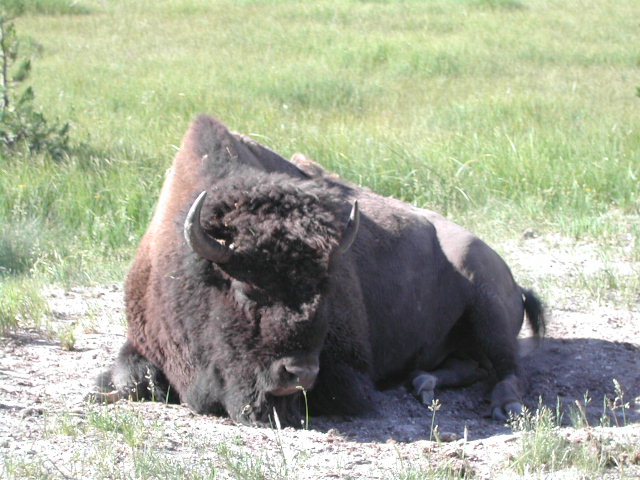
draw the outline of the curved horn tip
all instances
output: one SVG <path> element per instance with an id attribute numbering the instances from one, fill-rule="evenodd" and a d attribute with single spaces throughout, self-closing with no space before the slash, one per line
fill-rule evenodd
<path id="1" fill-rule="evenodd" d="M 338 248 L 340 253 L 346 252 L 352 245 L 356 238 L 359 229 L 360 219 L 360 214 L 358 202 L 359 201 L 355 200 L 352 207 L 349 217 L 344 230 L 340 244 Z"/>
<path id="2" fill-rule="evenodd" d="M 218 264 L 225 263 L 230 259 L 232 251 L 226 246 L 220 243 L 205 232 L 200 223 L 200 215 L 202 207 L 206 198 L 206 191 L 203 191 L 192 204 L 186 217 L 183 230 L 185 239 L 190 248 L 201 257 Z"/>
<path id="3" fill-rule="evenodd" d="M 355 200 L 352 207 L 350 214 L 349 220 L 353 222 L 357 221 L 359 225 L 359 205 L 358 200 Z"/>
<path id="4" fill-rule="evenodd" d="M 193 238 L 192 231 L 195 223 L 199 224 L 200 218 L 200 213 L 206 197 L 207 193 L 206 191 L 202 191 L 195 200 L 190 207 L 185 219 L 183 231 L 185 240 L 189 246 L 193 251 L 194 248 L 192 242 Z"/>

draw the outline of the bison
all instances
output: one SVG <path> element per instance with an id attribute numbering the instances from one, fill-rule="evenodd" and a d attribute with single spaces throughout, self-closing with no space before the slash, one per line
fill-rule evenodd
<path id="1" fill-rule="evenodd" d="M 201 116 L 191 125 L 163 185 L 155 213 L 139 247 L 125 284 L 128 337 L 111 369 L 100 375 L 95 399 L 108 401 L 126 397 L 182 402 L 198 413 L 225 414 L 238 422 L 265 425 L 276 415 L 283 424 L 298 425 L 303 394 L 312 414 L 352 414 L 365 410 L 374 388 L 406 381 L 419 400 L 429 405 L 437 388 L 468 385 L 491 374 L 495 383 L 491 397 L 491 415 L 498 420 L 521 411 L 524 383 L 519 369 L 517 336 L 526 315 L 536 336 L 544 332 L 544 310 L 534 293 L 519 286 L 502 258 L 472 233 L 439 215 L 344 181 L 301 154 L 288 161 L 247 137 L 233 133 L 213 117 Z"/>

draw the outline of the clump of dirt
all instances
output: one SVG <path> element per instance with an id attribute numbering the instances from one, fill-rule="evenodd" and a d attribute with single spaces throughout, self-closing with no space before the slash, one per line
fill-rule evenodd
<path id="1" fill-rule="evenodd" d="M 518 433 L 491 420 L 488 401 L 489 384 L 479 383 L 469 387 L 438 392 L 439 406 L 432 410 L 421 405 L 403 386 L 375 394 L 376 412 L 350 418 L 311 418 L 309 430 L 270 430 L 237 425 L 225 418 L 196 416 L 185 407 L 151 403 L 130 405 L 143 417 L 164 423 L 163 455 L 188 457 L 198 455 L 183 443 L 186 432 L 196 438 L 207 438 L 211 444 L 235 438 L 255 452 L 272 451 L 276 448 L 305 472 L 304 478 L 384 478 L 409 461 L 420 465 L 435 459 L 464 462 L 479 478 L 493 478 L 517 448 Z M 124 340 L 125 328 L 121 285 L 94 288 L 50 289 L 45 292 L 54 316 L 52 328 L 73 327 L 75 342 L 73 350 L 63 350 L 58 340 L 35 330 L 20 330 L 0 340 L 0 459 L 22 455 L 45 455 L 54 466 L 68 461 L 64 454 L 94 440 L 89 436 L 72 438 L 43 435 L 47 418 L 67 412 L 82 418 L 92 408 L 114 408 L 88 405 L 83 400 L 98 373 L 110 365 Z M 547 290 L 549 322 L 546 339 L 539 345 L 530 346 L 521 363 L 530 386 L 524 403 L 533 411 L 542 403 L 555 411 L 558 404 L 567 425 L 578 411 L 583 422 L 598 426 L 604 418 L 612 426 L 627 424 L 625 428 L 611 428 L 606 435 L 640 443 L 640 312 L 636 309 L 625 309 L 597 305 L 576 293 Z M 597 256 L 594 250 L 582 246 L 573 257 L 568 243 L 558 247 L 558 238 L 535 238 L 502 247 L 515 272 L 533 278 L 561 275 Z M 522 332 L 524 345 L 528 332 Z"/>

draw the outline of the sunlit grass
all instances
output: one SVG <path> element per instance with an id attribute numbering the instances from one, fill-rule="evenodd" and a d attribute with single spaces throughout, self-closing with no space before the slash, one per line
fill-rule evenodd
<path id="1" fill-rule="evenodd" d="M 190 121 L 201 111 L 214 114 L 235 130 L 251 134 L 286 157 L 300 150 L 348 179 L 415 204 L 442 212 L 472 229 L 513 237 L 526 227 L 600 241 L 605 248 L 617 239 L 618 225 L 637 215 L 640 138 L 638 134 L 637 51 L 628 39 L 635 36 L 640 6 L 632 0 L 617 2 L 533 0 L 342 1 L 324 0 L 316 2 L 171 0 L 166 2 L 89 0 L 72 4 L 58 0 L 55 14 L 46 13 L 35 0 L 25 1 L 25 13 L 15 21 L 25 55 L 34 55 L 32 80 L 37 103 L 48 116 L 70 123 L 73 149 L 66 160 L 55 164 L 46 158 L 0 158 L 0 222 L 10 234 L 0 244 L 2 267 L 13 275 L 33 275 L 68 284 L 120 279 L 146 226 L 165 172 Z M 63 3 L 83 11 L 64 12 Z"/>
<path id="2" fill-rule="evenodd" d="M 624 402 L 624 396 L 617 381 L 614 380 L 617 395 L 615 399 L 605 399 L 601 426 L 590 427 L 583 412 L 586 405 L 576 401 L 578 408 L 572 412 L 572 420 L 575 426 L 582 429 L 582 435 L 576 441 L 571 434 L 577 430 L 561 429 L 562 414 L 540 405 L 535 412 L 525 411 L 523 415 L 513 419 L 511 426 L 516 431 L 521 432 L 518 452 L 510 459 L 509 468 L 525 479 L 533 475 L 545 475 L 563 472 L 569 478 L 580 478 L 602 476 L 609 469 L 614 468 L 625 479 L 625 470 L 637 464 L 640 457 L 640 449 L 630 439 L 623 437 L 613 440 L 607 436 L 603 428 L 609 426 L 613 417 L 617 426 L 625 426 L 624 409 L 629 407 Z M 619 410 L 622 410 L 622 424 L 617 419 Z M 585 403 L 589 399 L 585 395 Z"/>
<path id="3" fill-rule="evenodd" d="M 40 286 L 37 282 L 8 279 L 4 279 L 0 284 L 0 336 L 20 326 L 24 327 L 39 328 L 45 325 L 50 314 L 50 310 L 46 301 L 39 292 Z"/>

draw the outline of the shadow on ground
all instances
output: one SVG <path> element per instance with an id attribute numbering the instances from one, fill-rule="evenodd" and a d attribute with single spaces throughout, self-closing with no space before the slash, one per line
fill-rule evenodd
<path id="1" fill-rule="evenodd" d="M 564 339 L 546 338 L 539 347 L 522 360 L 523 373 L 529 382 L 529 391 L 525 398 L 525 405 L 534 411 L 541 402 L 554 411 L 560 404 L 563 423 L 570 424 L 571 410 L 576 408 L 576 402 L 584 403 L 586 393 L 591 400 L 585 408 L 589 425 L 600 425 L 603 414 L 611 426 L 640 422 L 640 407 L 633 400 L 640 397 L 640 348 L 630 343 L 605 341 L 596 339 Z M 490 419 L 489 399 L 490 387 L 489 383 L 479 383 L 470 387 L 440 391 L 437 396 L 441 406 L 435 413 L 423 406 L 402 386 L 378 393 L 373 401 L 378 411 L 347 419 L 319 417 L 311 419 L 311 428 L 322 431 L 334 429 L 350 439 L 363 442 L 397 441 L 406 442 L 432 438 L 432 425 L 437 425 L 439 432 L 447 438 L 462 438 L 466 429 L 470 440 L 511 433 L 511 429 Z M 613 379 L 619 383 L 629 407 L 623 409 L 620 401 L 613 405 L 618 394 Z"/>

